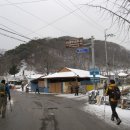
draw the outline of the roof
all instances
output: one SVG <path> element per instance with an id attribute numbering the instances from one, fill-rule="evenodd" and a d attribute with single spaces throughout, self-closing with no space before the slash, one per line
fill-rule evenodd
<path id="1" fill-rule="evenodd" d="M 62 72 L 57 72 L 53 74 L 50 74 L 46 76 L 42 77 L 43 78 L 64 78 L 77 77 L 82 78 L 93 77 L 93 75 L 90 75 L 90 72 L 85 70 L 75 69 L 65 67 L 70 71 Z M 101 75 L 97 75 L 94 77 L 106 78 L 108 78 Z"/>
<path id="2" fill-rule="evenodd" d="M 65 78 L 70 77 L 77 77 L 77 75 L 75 73 L 71 72 L 57 72 L 59 73 L 50 74 L 42 78 L 56 78 L 67 77 Z"/>

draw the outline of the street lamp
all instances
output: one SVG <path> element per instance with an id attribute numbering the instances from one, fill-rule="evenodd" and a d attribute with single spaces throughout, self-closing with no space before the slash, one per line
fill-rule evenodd
<path id="1" fill-rule="evenodd" d="M 105 29 L 105 50 L 106 62 L 106 73 L 108 77 L 108 58 L 107 45 L 107 39 L 108 37 L 112 37 L 116 35 L 112 34 L 108 34 L 106 33 L 107 29 Z"/>

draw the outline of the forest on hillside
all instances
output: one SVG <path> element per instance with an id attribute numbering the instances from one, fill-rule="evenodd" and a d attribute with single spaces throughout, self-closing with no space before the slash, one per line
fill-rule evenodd
<path id="1" fill-rule="evenodd" d="M 11 50 L 6 51 L 3 55 L 0 56 L 0 75 L 3 75 L 4 73 L 8 73 L 10 68 L 13 65 L 17 65 L 19 68 L 23 59 L 28 65 L 28 69 L 34 69 L 40 73 L 47 73 L 58 71 L 60 68 L 67 67 L 82 69 L 88 70 L 91 66 L 92 64 L 91 47 L 89 47 L 89 52 L 85 53 L 77 53 L 76 50 L 78 48 L 66 48 L 65 44 L 66 40 L 72 39 L 72 37 L 71 37 L 65 36 L 67 37 L 51 38 L 46 38 L 42 39 L 34 40 L 31 41 L 26 44 L 22 44 L 15 48 Z M 129 68 L 130 60 L 130 51 L 119 45 L 114 43 L 108 42 L 107 41 L 107 46 L 108 62 L 109 70 L 121 69 L 126 70 Z M 94 41 L 95 55 L 95 63 L 97 67 L 99 67 L 101 71 L 104 71 L 106 64 L 105 45 L 104 41 L 96 40 Z M 84 39 L 84 43 L 90 43 L 90 39 Z"/>

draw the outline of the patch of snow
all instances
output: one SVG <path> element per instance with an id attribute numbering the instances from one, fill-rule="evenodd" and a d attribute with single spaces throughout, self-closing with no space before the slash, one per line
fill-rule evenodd
<path id="1" fill-rule="evenodd" d="M 108 105 L 103 105 L 89 104 L 88 101 L 88 94 L 84 95 L 74 96 L 74 94 L 59 94 L 55 96 L 69 98 L 75 100 L 84 100 L 84 99 L 86 100 L 86 104 L 85 105 L 82 109 L 84 111 L 90 113 L 95 116 L 96 116 L 102 120 L 103 120 L 107 123 L 116 128 L 123 129 L 121 130 L 125 129 L 129 129 L 130 127 L 130 122 L 129 124 L 130 118 L 130 110 L 118 108 L 118 106 L 116 109 L 118 114 L 122 121 L 122 123 L 118 126 L 117 126 L 115 121 L 113 121 L 115 122 L 111 121 L 111 107 Z"/>

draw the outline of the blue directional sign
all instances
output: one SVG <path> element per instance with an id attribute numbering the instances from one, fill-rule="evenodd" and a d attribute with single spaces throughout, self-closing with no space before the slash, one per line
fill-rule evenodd
<path id="1" fill-rule="evenodd" d="M 88 71 L 90 71 L 90 75 L 99 75 L 100 73 L 99 68 L 92 68 Z"/>
<path id="2" fill-rule="evenodd" d="M 79 53 L 85 53 L 89 52 L 89 48 L 77 48 L 76 52 Z"/>

